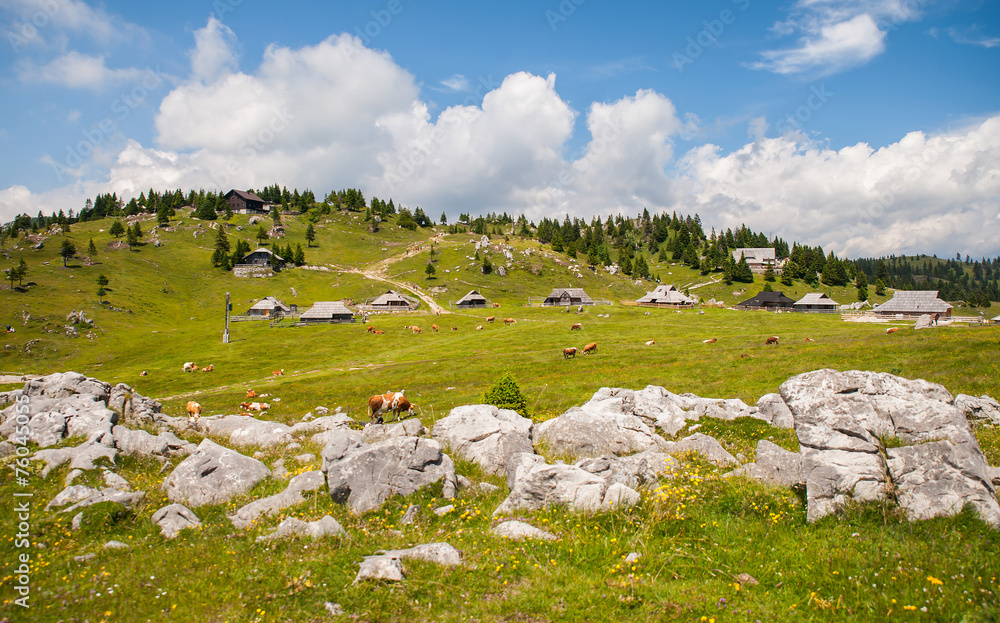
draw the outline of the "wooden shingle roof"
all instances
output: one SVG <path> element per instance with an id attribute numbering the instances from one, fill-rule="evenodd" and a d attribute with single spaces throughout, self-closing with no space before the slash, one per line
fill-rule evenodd
<path id="1" fill-rule="evenodd" d="M 334 316 L 347 315 L 353 315 L 353 313 L 342 301 L 335 301 L 331 302 L 318 302 L 314 303 L 313 307 L 301 315 L 300 319 L 304 320 L 315 319 L 328 319 Z"/>
<path id="2" fill-rule="evenodd" d="M 794 302 L 796 306 L 801 305 L 825 306 L 834 307 L 840 306 L 837 302 L 831 299 L 824 293 L 808 293 L 798 301 Z"/>
<path id="3" fill-rule="evenodd" d="M 693 304 L 695 300 L 681 293 L 673 284 L 668 285 L 660 285 L 652 291 L 635 301 L 639 303 L 672 304 L 678 305 L 689 304 Z"/>
<path id="4" fill-rule="evenodd" d="M 892 299 L 874 308 L 875 313 L 946 313 L 953 306 L 938 298 L 938 291 L 896 291 Z"/>

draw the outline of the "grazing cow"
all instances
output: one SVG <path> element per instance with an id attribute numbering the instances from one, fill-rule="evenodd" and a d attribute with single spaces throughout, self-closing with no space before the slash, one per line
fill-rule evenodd
<path id="1" fill-rule="evenodd" d="M 188 401 L 186 405 L 186 411 L 188 414 L 188 419 L 189 423 L 193 424 L 197 422 L 200 417 L 201 409 L 201 405 L 194 401 Z"/>
<path id="2" fill-rule="evenodd" d="M 246 398 L 249 399 L 257 397 L 259 395 L 252 389 L 248 389 L 247 391 Z"/>
<path id="3" fill-rule="evenodd" d="M 373 325 L 366 327 L 366 332 L 369 333 L 373 333 L 375 332 L 375 328 Z"/>
<path id="4" fill-rule="evenodd" d="M 194 364 L 191 369 L 191 371 L 199 371 L 200 369 L 200 367 L 196 364 Z"/>
<path id="5" fill-rule="evenodd" d="M 815 342 L 815 340 L 807 337 L 805 340 L 807 342 Z"/>
<path id="6" fill-rule="evenodd" d="M 431 327 L 434 332 L 438 332 L 439 330 L 439 326 L 433 323 Z"/>
<path id="7" fill-rule="evenodd" d="M 373 334 L 377 335 L 381 335 L 385 334 L 385 331 L 383 330 L 377 330 L 377 329 L 373 331 Z"/>
<path id="8" fill-rule="evenodd" d="M 478 325 L 476 328 L 476 330 L 483 330 L 483 326 L 482 325 Z"/>
<path id="9" fill-rule="evenodd" d="M 584 356 L 592 353 L 597 352 L 597 346 L 598 346 L 596 342 L 590 343 L 585 346 L 583 352 Z"/>
<path id="10" fill-rule="evenodd" d="M 492 307 L 495 308 L 500 308 L 500 305 L 501 304 L 493 302 L 495 303 L 492 303 Z"/>
<path id="11" fill-rule="evenodd" d="M 148 374 L 149 373 L 145 370 L 143 370 L 140 374 L 141 377 L 147 376 Z"/>
<path id="12" fill-rule="evenodd" d="M 486 322 L 488 323 L 492 323 L 495 321 L 496 317 L 494 316 L 490 316 L 486 318 Z"/>
<path id="13" fill-rule="evenodd" d="M 715 343 L 717 340 L 717 338 L 711 338 L 709 339 L 703 340 L 703 343 L 707 343 L 705 344 L 711 343 Z"/>
<path id="14" fill-rule="evenodd" d="M 892 334 L 898 331 L 900 329 L 897 327 L 893 327 L 886 329 L 886 335 Z"/>
<path id="15" fill-rule="evenodd" d="M 280 376 L 284 375 L 284 370 L 282 369 L 278 369 L 280 370 L 276 370 L 272 371 L 272 376 Z"/>
<path id="16" fill-rule="evenodd" d="M 452 327 L 451 330 L 456 331 L 459 329 L 456 327 Z"/>
<path id="17" fill-rule="evenodd" d="M 575 330 L 582 330 L 582 324 L 578 323 L 572 325 L 570 330 L 572 331 Z"/>
<path id="18" fill-rule="evenodd" d="M 183 364 L 183 371 L 186 372 L 192 372 L 195 366 L 196 365 L 192 362 L 187 362 Z"/>
<path id="19" fill-rule="evenodd" d="M 779 337 L 777 336 L 771 336 L 766 339 L 765 344 L 766 345 L 773 345 L 771 344 L 777 345 L 779 342 Z"/>
<path id="20" fill-rule="evenodd" d="M 645 343 L 646 346 L 650 346 L 655 344 L 655 340 L 653 340 L 651 339 Z"/>
<path id="21" fill-rule="evenodd" d="M 516 319 L 510 318 L 504 318 L 503 322 L 505 326 L 516 323 Z"/>
<path id="22" fill-rule="evenodd" d="M 200 371 L 205 372 L 210 372 L 214 370 L 214 364 L 209 364 L 211 365 L 205 367 Z"/>
<path id="23" fill-rule="evenodd" d="M 577 350 L 575 347 L 570 347 L 568 348 L 564 348 L 563 351 L 564 358 L 575 357 Z"/>
<path id="24" fill-rule="evenodd" d="M 265 411 L 269 409 L 269 403 L 253 402 L 244 402 L 239 405 L 246 411 Z"/>
<path id="25" fill-rule="evenodd" d="M 400 412 L 407 411 L 407 417 L 412 416 L 415 408 L 405 397 L 404 390 L 399 392 L 388 392 L 385 394 L 372 396 L 368 401 L 371 423 L 383 423 L 382 414 L 394 413 L 396 420 L 400 419 Z"/>
<path id="26" fill-rule="evenodd" d="M 410 327 L 412 331 L 413 334 L 422 334 L 422 329 L 418 326 L 414 326 L 416 325 Z"/>

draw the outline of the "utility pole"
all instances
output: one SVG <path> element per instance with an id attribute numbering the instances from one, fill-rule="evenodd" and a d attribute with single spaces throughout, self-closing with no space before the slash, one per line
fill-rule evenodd
<path id="1" fill-rule="evenodd" d="M 229 326 L 230 320 L 230 313 L 231 307 L 230 298 L 230 294 L 228 291 L 226 295 L 225 328 L 223 339 L 223 343 L 228 344 L 230 340 Z"/>

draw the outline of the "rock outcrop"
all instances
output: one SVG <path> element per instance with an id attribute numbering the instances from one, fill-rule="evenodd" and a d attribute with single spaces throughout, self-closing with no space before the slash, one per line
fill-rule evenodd
<path id="1" fill-rule="evenodd" d="M 490 405 L 471 405 L 453 408 L 448 416 L 437 421 L 432 429 L 432 436 L 450 450 L 454 455 L 477 464 L 488 474 L 506 474 L 508 457 L 515 453 L 533 452 L 532 439 L 533 420 L 522 417 L 515 412 Z"/>
<path id="2" fill-rule="evenodd" d="M 206 438 L 199 445 L 196 451 L 179 464 L 164 481 L 162 487 L 171 501 L 197 507 L 205 505 L 225 503 L 234 496 L 247 492 L 259 482 L 270 475 L 270 471 L 262 462 L 219 445 Z"/>
<path id="3" fill-rule="evenodd" d="M 238 509 L 235 514 L 229 517 L 234 526 L 238 529 L 245 529 L 261 516 L 274 514 L 283 509 L 305 501 L 302 493 L 320 490 L 325 485 L 325 481 L 322 471 L 308 471 L 292 478 L 285 490 L 277 494 L 264 498 L 256 500 Z"/>
<path id="4" fill-rule="evenodd" d="M 802 453 L 802 472 L 807 484 L 808 518 L 811 522 L 834 512 L 849 500 L 868 501 L 896 498 L 910 520 L 955 515 L 968 503 L 989 523 L 1000 528 L 1000 509 L 984 457 L 966 419 L 944 387 L 921 380 L 909 380 L 883 373 L 852 371 L 819 370 L 791 378 L 781 385 L 781 396 L 791 410 Z"/>
<path id="5" fill-rule="evenodd" d="M 441 444 L 434 440 L 415 437 L 398 437 L 372 444 L 357 444 L 345 436 L 324 447 L 322 471 L 326 474 L 330 495 L 335 502 L 347 504 L 356 515 L 380 507 L 386 500 L 395 495 L 407 496 L 422 488 L 443 481 L 443 496 L 453 497 L 457 489 L 457 482 L 453 460 L 442 452 Z"/>

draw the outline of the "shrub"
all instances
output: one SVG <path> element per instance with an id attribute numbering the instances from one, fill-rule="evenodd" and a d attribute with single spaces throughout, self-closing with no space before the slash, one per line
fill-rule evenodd
<path id="1" fill-rule="evenodd" d="M 509 372 L 505 372 L 483 396 L 484 403 L 496 406 L 502 409 L 507 409 L 515 411 L 525 417 L 529 417 L 526 397 L 524 395 L 516 382 Z"/>

